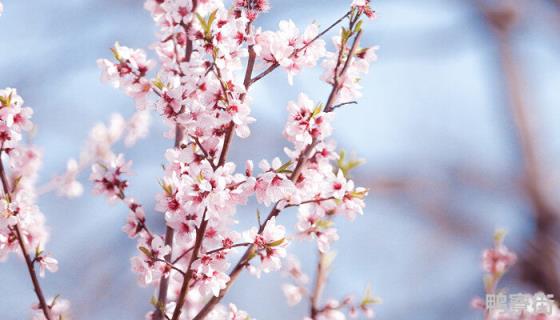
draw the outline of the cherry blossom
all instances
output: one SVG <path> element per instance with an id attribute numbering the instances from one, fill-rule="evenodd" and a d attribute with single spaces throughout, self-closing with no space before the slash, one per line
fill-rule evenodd
<path id="1" fill-rule="evenodd" d="M 353 7 L 358 9 L 360 13 L 364 13 L 368 18 L 373 19 L 377 16 L 375 16 L 375 11 L 373 11 L 370 5 L 371 0 L 353 0 L 352 4 L 352 8 Z"/>
<path id="2" fill-rule="evenodd" d="M 253 228 L 244 233 L 243 237 L 245 241 L 254 243 L 256 247 L 256 254 L 260 259 L 260 265 L 251 265 L 250 271 L 258 277 L 260 277 L 261 272 L 268 273 L 274 271 L 279 270 L 281 266 L 281 259 L 286 256 L 286 249 L 287 241 L 285 237 L 285 227 L 281 225 L 276 225 L 276 219 L 272 218 L 267 225 L 262 234 L 258 234 L 257 228 Z"/>
<path id="3" fill-rule="evenodd" d="M 314 67 L 319 59 L 325 55 L 325 42 L 322 40 L 311 41 L 319 34 L 319 27 L 315 24 L 309 25 L 300 35 L 300 31 L 292 20 L 284 20 L 279 23 L 279 30 L 275 32 L 270 31 L 266 31 L 256 34 L 256 44 L 255 51 L 265 65 L 277 64 L 283 67 L 287 71 L 289 84 L 293 84 L 293 76 L 300 72 L 301 68 L 307 68 Z"/>
<path id="4" fill-rule="evenodd" d="M 256 177 L 256 195 L 257 201 L 263 203 L 267 206 L 269 206 L 273 203 L 282 199 L 287 195 L 294 193 L 294 184 L 289 178 L 286 172 L 282 172 L 283 165 L 279 158 L 274 158 L 270 164 L 267 160 L 263 160 L 258 164 L 263 173 Z"/>
<path id="5" fill-rule="evenodd" d="M 58 297 L 50 298 L 48 301 L 49 310 L 51 319 L 71 319 L 70 314 L 70 302 L 57 296 Z M 33 312 L 32 316 L 32 320 L 46 320 L 45 314 L 43 314 L 39 305 L 33 305 L 32 308 Z"/>
<path id="6" fill-rule="evenodd" d="M 290 118 L 286 125 L 284 132 L 286 139 L 294 144 L 296 149 L 300 151 L 306 146 L 312 143 L 313 139 L 318 139 L 322 140 L 332 134 L 331 122 L 334 117 L 334 113 L 326 113 L 322 111 L 322 107 L 311 100 L 304 94 L 300 94 L 297 103 L 290 101 L 287 108 Z"/>
<path id="7" fill-rule="evenodd" d="M 341 85 L 340 92 L 335 101 L 335 104 L 339 104 L 348 103 L 354 101 L 362 96 L 361 90 L 362 88 L 359 83 L 364 74 L 369 72 L 370 63 L 377 60 L 376 52 L 379 47 L 373 47 L 355 50 L 353 59 L 351 59 L 346 71 L 343 76 L 337 75 L 337 82 Z M 325 70 L 322 79 L 328 83 L 334 84 L 335 78 L 335 71 L 340 72 L 339 68 L 337 68 L 338 62 L 339 52 L 328 52 L 326 55 L 326 59 L 322 61 L 322 66 Z M 332 39 L 333 44 L 340 50 L 343 37 L 337 36 Z M 348 54 L 350 49 L 344 48 L 343 50 L 344 54 Z"/>
<path id="8" fill-rule="evenodd" d="M 290 237 L 280 219 L 283 210 L 298 206 L 298 238 L 315 240 L 320 253 L 326 253 L 338 236 L 334 220 L 340 216 L 352 219 L 363 212 L 366 189 L 357 187 L 340 165 L 336 145 L 332 139 L 335 103 L 357 98 L 359 94 L 358 77 L 362 77 L 373 57 L 373 50 L 348 48 L 349 41 L 359 42 L 359 32 L 356 27 L 362 14 L 368 15 L 369 2 L 354 2 L 344 16 L 323 31 L 314 23 L 301 30 L 290 20 L 282 20 L 277 31 L 264 30 L 257 26 L 258 15 L 269 10 L 268 0 L 235 0 L 229 9 L 219 0 L 149 0 L 144 3 L 157 26 L 157 39 L 152 48 L 158 62 L 158 67 L 145 51 L 116 44 L 112 49 L 113 59 L 98 59 L 102 81 L 122 90 L 136 102 L 137 112 L 128 120 L 115 114 L 108 125 L 100 124 L 92 131 L 79 165 L 93 164 L 90 179 L 95 193 L 125 204 L 129 211 L 122 231 L 137 241 L 138 253 L 130 261 L 141 285 L 157 288 L 154 311 L 147 313 L 147 319 L 244 319 L 248 315 L 233 305 L 228 307 L 218 304 L 242 271 L 248 270 L 257 276 L 279 270 L 286 263 L 295 282 L 284 287 L 293 304 L 311 291 L 304 288 L 308 279 L 291 260 L 285 261 Z M 324 57 L 327 70 L 325 79 L 331 86 L 331 95 L 322 104 L 301 93 L 296 102 L 288 102 L 288 117 L 283 134 L 290 145 L 284 150 L 288 160 L 245 159 L 245 166 L 239 167 L 227 158 L 235 137 L 248 138 L 255 119 L 252 115 L 251 85 L 279 67 L 288 72 L 288 83 L 303 69 L 315 67 Z M 116 151 L 120 139 L 130 148 L 137 139 L 146 136 L 149 113 L 157 114 L 167 127 L 164 137 L 172 144 L 165 152 L 160 182 L 161 190 L 155 195 L 155 210 L 165 224 L 165 234 L 160 234 L 148 228 L 149 210 L 126 194 L 131 163 Z M 352 30 L 333 53 L 327 53 L 323 35 L 342 22 L 348 22 Z M 253 197 L 259 205 L 257 226 L 245 229 L 238 226 L 239 207 L 245 207 Z M 336 314 L 337 309 L 326 304 L 321 316 Z M 271 210 L 268 215 L 260 217 L 262 206 Z M 260 172 L 254 171 L 253 162 L 258 160 Z M 348 65 L 347 70 L 338 70 L 341 64 Z"/>
<path id="9" fill-rule="evenodd" d="M 230 303 L 227 307 L 223 306 L 216 308 L 213 312 L 209 314 L 208 319 L 213 320 L 239 320 L 252 319 L 247 312 L 238 309 L 237 305 Z"/>
<path id="10" fill-rule="evenodd" d="M 55 272 L 58 271 L 58 261 L 55 259 L 47 255 L 42 254 L 36 257 L 35 256 L 35 260 L 39 265 L 40 269 L 39 273 L 41 277 L 45 277 L 45 271 L 47 270 L 51 272 Z"/>
<path id="11" fill-rule="evenodd" d="M 57 194 L 64 197 L 73 198 L 82 195 L 83 191 L 83 186 L 77 179 L 80 169 L 78 162 L 74 159 L 69 159 L 67 163 L 67 167 L 66 172 L 62 175 L 54 178 L 53 183 L 57 185 Z"/>
<path id="12" fill-rule="evenodd" d="M 34 145 L 22 143 L 23 135 L 29 132 L 33 127 L 31 120 L 33 112 L 31 108 L 24 106 L 24 101 L 14 88 L 0 89 L 0 172 L 2 184 L 2 196 L 0 200 L 0 260 L 5 260 L 10 252 L 18 253 L 24 260 L 39 303 L 33 306 L 33 319 L 50 319 L 66 311 L 65 303 L 61 303 L 61 307 L 55 305 L 55 300 L 49 306 L 44 297 L 40 282 L 37 277 L 36 267 L 39 267 L 39 276 L 44 277 L 47 270 L 54 273 L 59 269 L 57 260 L 44 252 L 48 236 L 45 224 L 45 217 L 36 203 L 37 199 L 36 183 L 39 169 L 41 164 L 41 154 Z"/>
<path id="13" fill-rule="evenodd" d="M 128 147 L 132 146 L 140 139 L 144 138 L 148 135 L 150 122 L 151 117 L 149 112 L 145 111 L 137 111 L 128 121 L 125 129 L 126 131 L 126 135 L 124 139 L 124 144 Z"/>
<path id="14" fill-rule="evenodd" d="M 136 102 L 137 108 L 141 110 L 145 109 L 147 105 L 146 96 L 151 91 L 152 86 L 144 77 L 150 69 L 154 66 L 154 62 L 147 59 L 144 51 L 139 49 L 134 49 L 122 46 L 117 42 L 112 49 L 114 57 L 118 63 L 114 63 L 106 59 L 100 59 L 96 62 L 102 70 L 102 74 L 101 78 L 103 82 L 110 83 L 113 87 L 123 89 L 126 94 L 133 98 Z"/>
<path id="15" fill-rule="evenodd" d="M 483 252 L 483 256 L 482 260 L 483 266 L 484 271 L 491 274 L 503 274 L 516 262 L 517 258 L 515 254 L 509 250 L 506 246 L 501 243 L 498 243 L 495 248 L 488 249 Z"/>
<path id="16" fill-rule="evenodd" d="M 112 202 L 118 198 L 123 198 L 123 194 L 128 185 L 128 183 L 123 176 L 130 173 L 131 162 L 124 159 L 124 155 L 120 154 L 109 162 L 101 163 L 97 163 L 92 166 L 92 171 L 90 178 L 94 183 L 94 192 L 100 194 L 105 194 Z"/>
<path id="17" fill-rule="evenodd" d="M 305 292 L 305 289 L 302 287 L 290 284 L 283 284 L 282 287 L 283 292 L 286 297 L 289 306 L 293 306 L 298 304 L 302 299 Z"/>

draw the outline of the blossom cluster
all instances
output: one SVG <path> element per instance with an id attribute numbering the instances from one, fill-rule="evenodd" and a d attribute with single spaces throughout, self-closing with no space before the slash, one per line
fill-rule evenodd
<path id="1" fill-rule="evenodd" d="M 150 111 L 140 110 L 133 113 L 129 119 L 125 119 L 121 114 L 115 113 L 111 115 L 108 123 L 97 123 L 91 130 L 78 160 L 72 158 L 68 160 L 67 164 L 66 171 L 56 176 L 45 186 L 41 188 L 40 192 L 44 193 L 54 190 L 60 196 L 72 198 L 82 195 L 84 188 L 79 179 L 81 173 L 87 168 L 93 165 L 97 167 L 106 163 L 110 165 L 113 162 L 121 161 L 113 150 L 117 143 L 122 141 L 127 148 L 133 147 L 138 141 L 148 136 L 151 119 Z M 99 167 L 97 172 L 100 172 Z"/>
<path id="2" fill-rule="evenodd" d="M 259 15 L 269 10 L 268 0 L 238 0 L 228 9 L 221 0 L 149 0 L 144 3 L 158 29 L 158 40 L 153 46 L 159 66 L 142 50 L 130 48 L 116 43 L 112 49 L 113 59 L 98 59 L 98 65 L 102 71 L 101 79 L 134 99 L 138 112 L 156 112 L 169 128 L 165 135 L 174 145 L 166 151 L 160 192 L 156 195 L 155 210 L 161 213 L 166 225 L 165 235 L 149 230 L 144 207 L 127 194 L 132 163 L 110 149 L 121 133 L 117 130 L 105 129 L 94 132 L 90 140 L 106 142 L 93 144 L 88 154 L 95 154 L 90 179 L 94 185 L 94 192 L 105 195 L 110 201 L 122 201 L 130 209 L 127 222 L 123 229 L 130 237 L 137 239 L 138 255 L 131 259 L 132 269 L 137 274 L 140 285 L 158 287 L 154 311 L 147 313 L 147 319 L 246 319 L 246 314 L 234 305 L 220 306 L 220 301 L 240 272 L 247 270 L 257 276 L 282 269 L 287 253 L 287 246 L 295 239 L 316 241 L 321 254 L 327 253 L 332 242 L 338 239 L 335 218 L 341 216 L 351 220 L 363 212 L 366 189 L 357 187 L 340 165 L 340 156 L 332 139 L 335 102 L 358 98 L 360 89 L 358 80 L 371 62 L 374 50 L 359 47 L 361 24 L 360 16 L 370 11 L 369 3 L 353 3 L 348 13 L 323 33 L 315 23 L 300 32 L 293 21 L 280 21 L 278 31 L 264 31 L 254 25 Z M 271 160 L 261 159 L 256 171 L 252 159 L 240 167 L 226 158 L 234 137 L 248 138 L 252 124 L 250 86 L 278 67 L 287 71 L 289 84 L 302 69 L 316 67 L 324 57 L 325 80 L 332 88 L 331 96 L 325 104 L 314 101 L 304 94 L 288 104 L 284 136 L 291 145 L 284 150 L 285 155 Z M 259 206 L 270 207 L 270 213 L 254 227 L 244 230 L 237 228 L 237 211 L 254 197 Z M 320 313 L 321 319 L 335 319 L 333 315 L 346 306 L 351 313 L 360 308 L 370 315 L 368 304 L 356 305 L 348 298 L 340 302 L 329 301 Z M 329 53 L 321 36 L 345 19 L 350 27 L 341 29 L 345 39 Z M 297 233 L 292 236 L 280 221 L 280 212 L 291 207 L 298 207 Z M 235 264 L 231 261 L 240 254 L 242 258 Z"/>
<path id="3" fill-rule="evenodd" d="M 301 33 L 293 21 L 289 20 L 279 22 L 279 31 L 267 31 L 261 32 L 258 29 L 255 35 L 255 51 L 260 60 L 265 66 L 278 65 L 285 69 L 288 75 L 288 81 L 292 85 L 294 75 L 300 72 L 301 69 L 314 67 L 319 59 L 326 55 L 325 42 L 321 39 L 313 40 L 319 33 L 319 26 L 316 24 L 311 24 Z"/>
<path id="4" fill-rule="evenodd" d="M 2 181 L 2 196 L 0 200 L 0 261 L 5 260 L 10 252 L 17 253 L 23 256 L 27 264 L 32 277 L 36 277 L 35 267 L 39 267 L 39 276 L 44 277 L 46 271 L 54 272 L 58 270 L 58 262 L 44 250 L 48 235 L 45 225 L 45 217 L 36 204 L 37 197 L 36 186 L 37 175 L 41 162 L 41 152 L 32 145 L 24 143 L 24 134 L 29 134 L 34 127 L 31 121 L 32 109 L 25 106 L 23 100 L 13 88 L 0 89 L 0 177 Z M 39 296 L 39 302 L 34 308 L 33 319 L 55 319 L 68 312 L 68 301 L 61 299 L 53 300 L 51 304 L 45 305 L 44 297 Z M 7 166 L 4 166 L 4 160 L 7 160 Z"/>

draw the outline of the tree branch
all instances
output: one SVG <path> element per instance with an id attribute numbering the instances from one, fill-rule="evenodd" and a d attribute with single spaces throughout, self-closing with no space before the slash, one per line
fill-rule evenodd
<path id="1" fill-rule="evenodd" d="M 319 305 L 320 299 L 326 283 L 328 271 L 328 266 L 325 265 L 325 254 L 319 251 L 319 259 L 317 265 L 315 281 L 314 287 L 310 297 L 310 315 L 311 319 L 315 320 L 318 315 L 321 311 Z"/>
<path id="2" fill-rule="evenodd" d="M 206 220 L 206 209 L 203 215 L 201 224 L 199 228 L 197 228 L 195 244 L 191 258 L 189 262 L 187 270 L 185 274 L 175 309 L 173 313 L 172 320 L 178 320 L 181 314 L 183 305 L 184 305 L 188 292 L 190 279 L 192 279 L 193 273 L 192 265 L 197 258 L 204 239 L 204 235 L 208 224 L 208 220 Z"/>

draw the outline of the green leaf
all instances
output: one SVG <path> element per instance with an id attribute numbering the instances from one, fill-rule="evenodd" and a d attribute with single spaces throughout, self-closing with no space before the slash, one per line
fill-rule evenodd
<path id="1" fill-rule="evenodd" d="M 334 224 L 331 220 L 322 219 L 320 220 L 319 220 L 315 223 L 318 228 L 322 229 L 326 229 L 330 227 Z"/>
<path id="2" fill-rule="evenodd" d="M 196 17 L 205 33 L 208 28 L 206 21 L 200 14 L 196 13 L 195 12 Z"/>
<path id="3" fill-rule="evenodd" d="M 494 240 L 497 245 L 500 245 L 503 241 L 507 233 L 508 232 L 504 229 L 500 229 L 502 228 L 496 230 L 494 236 Z"/>
<path id="4" fill-rule="evenodd" d="M 342 31 L 341 40 L 342 47 L 344 47 L 344 46 L 352 34 L 352 31 L 347 29 L 344 27 L 342 27 Z"/>
<path id="5" fill-rule="evenodd" d="M 115 45 L 115 47 L 111 48 L 111 51 L 115 59 L 120 62 L 121 60 L 121 58 L 118 52 L 117 48 L 120 46 L 118 42 L 116 42 Z"/>
<path id="6" fill-rule="evenodd" d="M 215 9 L 209 16 L 207 24 L 209 29 L 210 29 L 216 17 L 217 11 L 219 10 Z"/>
<path id="7" fill-rule="evenodd" d="M 151 250 L 148 249 L 148 248 L 141 246 L 140 245 L 139 250 L 143 253 L 148 257 L 152 258 L 152 255 Z"/>
<path id="8" fill-rule="evenodd" d="M 41 251 L 39 246 L 38 245 L 35 249 L 35 257 L 37 257 L 41 256 L 42 252 L 43 253 L 42 249 Z"/>
<path id="9" fill-rule="evenodd" d="M 369 284 L 365 290 L 364 295 L 364 296 L 361 301 L 360 306 L 364 307 L 370 305 L 374 304 L 378 304 L 382 303 L 382 300 L 378 297 L 373 296 L 371 292 L 371 287 Z"/>
<path id="10" fill-rule="evenodd" d="M 362 189 L 364 190 L 356 191 L 352 191 L 350 194 L 352 197 L 360 199 L 364 199 L 367 195 L 368 191 L 368 189 Z"/>
<path id="11" fill-rule="evenodd" d="M 323 105 L 322 104 L 318 104 L 313 111 L 312 116 L 311 114 L 311 118 L 313 118 L 317 116 L 319 114 L 320 114 L 323 109 Z"/>
<path id="12" fill-rule="evenodd" d="M 281 238 L 281 239 L 271 242 L 267 244 L 270 247 L 275 247 L 280 245 L 284 243 L 285 239 L 286 238 Z"/>
<path id="13" fill-rule="evenodd" d="M 354 29 L 355 34 L 356 33 L 360 31 L 361 31 L 362 23 L 363 25 L 363 20 L 359 20 Z"/>
<path id="14" fill-rule="evenodd" d="M 162 188 L 166 194 L 167 196 L 171 196 L 173 193 L 172 187 L 164 182 L 163 181 L 159 181 L 159 183 Z"/>
<path id="15" fill-rule="evenodd" d="M 165 314 L 165 311 L 164 304 L 158 300 L 159 299 L 154 296 L 152 296 L 150 301 L 150 305 L 151 304 L 160 311 L 164 314 Z"/>
<path id="16" fill-rule="evenodd" d="M 363 159 L 351 159 L 347 161 L 345 161 L 346 157 L 345 151 L 341 150 L 339 153 L 339 158 L 337 161 L 337 169 L 341 170 L 344 176 L 348 178 L 351 170 L 354 169 L 359 166 L 365 162 Z"/>
<path id="17" fill-rule="evenodd" d="M 163 90 L 164 86 L 164 83 L 158 78 L 157 78 L 152 81 L 152 84 L 160 90 Z"/>
<path id="18" fill-rule="evenodd" d="M 290 160 L 282 165 L 282 166 L 277 169 L 276 170 L 277 173 L 285 173 L 289 172 L 288 168 L 292 165 L 293 162 Z"/>

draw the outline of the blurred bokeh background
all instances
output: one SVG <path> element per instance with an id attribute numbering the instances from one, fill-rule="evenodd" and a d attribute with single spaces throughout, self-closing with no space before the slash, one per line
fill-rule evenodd
<path id="1" fill-rule="evenodd" d="M 366 214 L 353 223 L 338 221 L 341 240 L 334 246 L 338 253 L 326 291 L 326 297 L 339 297 L 352 292 L 359 296 L 368 284 L 385 302 L 376 308 L 379 319 L 480 319 L 480 315 L 468 307 L 472 297 L 483 293 L 480 262 L 481 249 L 491 245 L 494 228 L 503 227 L 509 230 L 507 244 L 520 254 L 520 261 L 503 283 L 514 293 L 541 290 L 560 298 L 560 279 L 556 262 L 560 180 L 560 36 L 560 0 L 481 1 L 459 0 L 373 0 L 379 18 L 367 24 L 363 44 L 380 45 L 379 58 L 363 81 L 364 96 L 358 104 L 337 110 L 335 135 L 340 147 L 368 161 L 353 173 L 358 184 L 371 188 Z M 147 48 L 154 40 L 155 29 L 140 0 L 5 1 L 5 11 L 0 20 L 0 87 L 15 87 L 35 111 L 34 120 L 39 130 L 33 141 L 45 152 L 41 179 L 43 183 L 64 170 L 68 158 L 77 157 L 90 129 L 96 122 L 107 121 L 113 112 L 131 115 L 134 109 L 133 102 L 118 91 L 100 83 L 95 59 L 110 56 L 109 49 L 116 40 L 126 46 Z M 135 252 L 135 244 L 121 230 L 127 210 L 92 196 L 86 173 L 81 177 L 87 188 L 84 196 L 73 201 L 47 194 L 39 201 L 53 235 L 47 247 L 60 262 L 60 271 L 41 280 L 50 297 L 58 293 L 71 300 L 76 319 L 141 319 L 150 306 L 151 289 L 139 289 L 128 261 Z M 281 138 L 287 101 L 306 91 L 314 100 L 325 100 L 328 87 L 319 80 L 321 69 L 304 71 L 290 87 L 283 72 L 279 70 L 253 87 L 253 114 L 257 119 L 250 139 L 235 139 L 232 159 L 241 165 L 246 158 L 256 160 L 281 155 L 286 142 Z M 308 307 L 304 304 L 292 309 L 285 304 L 279 285 L 283 280 L 279 274 L 265 275 L 260 281 L 246 274 L 239 280 L 227 298 L 256 318 L 266 320 L 303 318 Z M 164 150 L 172 143 L 162 137 L 163 126 L 155 116 L 150 137 L 125 152 L 135 162 L 131 193 L 152 209 Z M 291 18 L 301 27 L 315 20 L 326 26 L 346 11 L 350 1 L 327 0 L 271 0 L 272 10 L 258 21 L 264 28 L 275 28 L 279 20 Z M 0 319 L 15 320 L 29 318 L 29 306 L 36 300 L 22 262 L 14 255 L 0 266 Z M 311 245 L 300 243 L 289 247 L 303 262 L 306 271 L 312 273 L 316 257 Z M 254 222 L 254 208 L 239 212 L 242 227 Z M 289 226 L 295 222 L 293 211 L 280 218 Z M 149 218 L 154 224 L 160 217 L 152 213 Z"/>

